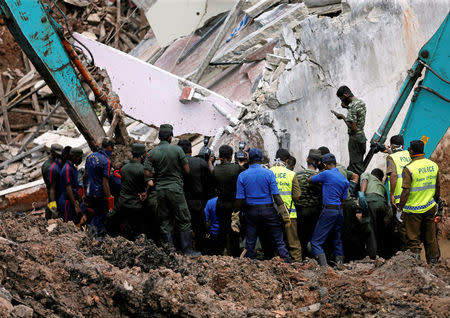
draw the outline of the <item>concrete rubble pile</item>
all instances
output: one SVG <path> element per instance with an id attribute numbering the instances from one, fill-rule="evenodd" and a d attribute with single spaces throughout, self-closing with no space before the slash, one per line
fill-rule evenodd
<path id="1" fill-rule="evenodd" d="M 152 241 L 141 239 L 131 242 L 121 237 L 113 238 L 108 237 L 99 242 L 74 226 L 72 222 L 64 223 L 60 220 L 47 221 L 33 214 L 7 213 L 2 216 L 2 236 L 0 242 L 0 317 L 27 317 L 150 317 L 185 316 L 193 317 L 216 316 L 298 317 L 355 316 L 397 317 L 445 317 L 450 309 L 449 272 L 449 260 L 430 266 L 417 260 L 409 253 L 400 253 L 389 260 L 378 259 L 374 261 L 363 260 L 346 264 L 344 270 L 336 271 L 330 267 L 321 270 L 315 260 L 309 260 L 303 263 L 285 264 L 278 258 L 263 262 L 220 256 L 190 258 L 177 255 L 156 247 Z"/>

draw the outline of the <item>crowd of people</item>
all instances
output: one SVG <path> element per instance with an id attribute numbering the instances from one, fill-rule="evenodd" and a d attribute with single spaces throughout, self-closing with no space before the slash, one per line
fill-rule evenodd
<path id="1" fill-rule="evenodd" d="M 315 257 L 320 265 L 335 264 L 362 258 L 390 257 L 399 250 L 411 249 L 419 259 L 422 241 L 428 262 L 436 262 L 440 257 L 436 230 L 443 210 L 439 195 L 439 174 L 437 165 L 424 157 L 424 143 L 420 140 L 411 141 L 408 150 L 404 150 L 403 136 L 393 136 L 387 147 L 386 173 L 377 168 L 368 173 L 364 171 L 362 158 L 365 152 L 364 124 L 366 111 L 364 103 L 357 99 L 345 85 L 338 90 L 337 95 L 349 111 L 347 116 L 335 113 L 336 117 L 345 121 L 349 131 L 350 164 L 347 168 L 341 165 L 326 146 L 310 149 L 303 166 L 285 149 L 278 149 L 271 161 L 259 148 L 241 149 L 235 153 L 231 146 L 222 144 L 217 157 L 207 151 L 193 157 L 191 141 L 184 139 L 172 145 L 173 127 L 168 124 L 161 125 L 159 131 L 159 144 L 148 151 L 143 143 L 131 145 L 132 157 L 119 167 L 112 167 L 110 158 L 114 149 L 113 140 L 104 138 L 101 148 L 86 157 L 84 172 L 78 171 L 77 166 L 83 161 L 82 149 L 52 145 L 49 158 L 42 167 L 43 178 L 47 186 L 49 201 L 46 211 L 46 218 L 62 218 L 65 222 L 72 221 L 78 226 L 85 226 L 98 237 L 106 234 L 123 236 L 132 240 L 144 234 L 165 248 L 175 248 L 190 256 L 201 255 L 225 255 L 267 259 L 278 256 L 286 262 L 299 262 L 308 257 Z M 386 179 L 388 188 L 383 184 Z"/>

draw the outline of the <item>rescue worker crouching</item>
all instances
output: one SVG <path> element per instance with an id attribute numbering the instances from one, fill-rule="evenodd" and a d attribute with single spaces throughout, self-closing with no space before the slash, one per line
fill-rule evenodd
<path id="1" fill-rule="evenodd" d="M 403 178 L 401 198 L 398 207 L 402 212 L 405 225 L 408 249 L 415 253 L 417 258 L 420 259 L 420 253 L 421 249 L 420 244 L 422 239 L 425 250 L 426 258 L 429 263 L 437 263 L 439 256 L 439 248 L 436 236 L 435 219 L 435 215 L 437 211 L 437 202 L 439 202 L 440 194 L 439 169 L 436 163 L 424 157 L 424 143 L 420 140 L 414 140 L 410 142 L 409 152 L 412 160 L 403 170 Z"/>
<path id="2" fill-rule="evenodd" d="M 297 212 L 293 201 L 297 201 L 300 199 L 301 193 L 300 187 L 295 173 L 286 167 L 291 156 L 286 149 L 279 149 L 276 154 L 275 162 L 270 170 L 275 174 L 277 185 L 282 199 L 289 212 L 290 222 L 288 226 L 285 226 L 285 230 L 288 247 L 291 256 L 294 261 L 299 262 L 302 260 L 302 251 L 300 242 L 297 231 Z"/>

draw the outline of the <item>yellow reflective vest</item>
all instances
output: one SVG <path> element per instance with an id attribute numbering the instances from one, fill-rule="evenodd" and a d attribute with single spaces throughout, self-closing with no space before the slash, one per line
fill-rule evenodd
<path id="1" fill-rule="evenodd" d="M 412 161 L 412 162 L 404 168 L 407 169 L 411 172 L 412 180 L 410 194 L 406 203 L 403 209 L 404 212 L 415 213 L 424 213 L 436 205 L 434 198 L 438 172 L 438 168 L 437 164 L 430 160 L 425 158 Z"/>
<path id="2" fill-rule="evenodd" d="M 296 174 L 292 171 L 282 166 L 273 166 L 270 170 L 274 172 L 276 179 L 281 198 L 286 206 L 290 212 L 290 218 L 297 218 L 296 209 L 292 199 L 292 181 Z"/>
<path id="3" fill-rule="evenodd" d="M 395 203 L 398 204 L 400 201 L 400 195 L 401 197 L 403 179 L 402 174 L 404 167 L 410 163 L 411 161 L 410 155 L 408 151 L 406 150 L 402 150 L 404 151 L 399 151 L 392 154 L 390 156 L 394 162 L 396 169 L 397 177 L 397 181 L 396 186 L 393 193 L 391 192 L 390 185 L 390 177 L 388 178 L 389 192 L 389 193 L 394 195 L 395 199 Z"/>

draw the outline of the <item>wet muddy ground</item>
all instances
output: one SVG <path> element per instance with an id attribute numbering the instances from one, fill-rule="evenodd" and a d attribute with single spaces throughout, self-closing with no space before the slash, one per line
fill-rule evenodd
<path id="1" fill-rule="evenodd" d="M 256 261 L 217 256 L 190 258 L 163 251 L 144 238 L 131 242 L 121 237 L 113 238 L 108 237 L 101 241 L 94 240 L 71 224 L 65 224 L 58 220 L 46 221 L 38 216 L 27 214 L 3 214 L 1 219 L 0 244 L 0 317 L 5 317 L 12 312 L 15 316 L 40 317 L 163 317 L 172 316 L 195 317 L 323 317 L 327 316 L 380 317 L 446 317 L 450 311 L 450 259 L 441 260 L 436 266 L 415 260 L 409 253 L 400 253 L 389 260 L 378 259 L 374 261 L 364 260 L 346 264 L 342 270 L 336 270 L 330 267 L 322 270 L 313 259 L 302 263 L 286 264 L 277 258 L 270 261 Z"/>

